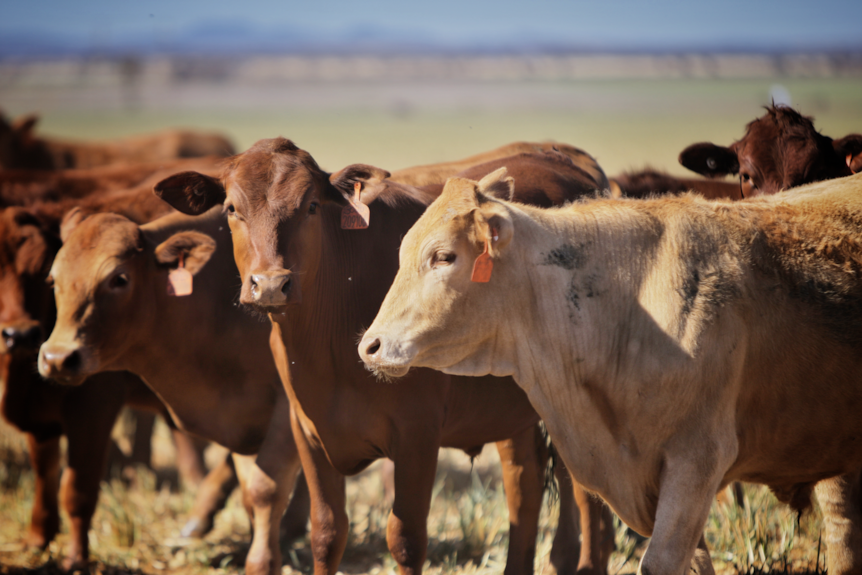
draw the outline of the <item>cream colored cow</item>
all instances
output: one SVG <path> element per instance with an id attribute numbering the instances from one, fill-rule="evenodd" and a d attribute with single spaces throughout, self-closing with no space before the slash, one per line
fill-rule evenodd
<path id="1" fill-rule="evenodd" d="M 595 200 L 543 211 L 492 197 L 487 192 L 509 187 L 503 173 L 494 173 L 479 182 L 454 178 L 406 236 L 400 249 L 400 270 L 379 312 L 360 344 L 360 354 L 370 369 L 387 376 L 402 376 L 411 367 L 432 367 L 451 374 L 513 376 L 542 416 L 565 462 L 583 485 L 601 495 L 628 525 L 652 538 L 639 572 L 653 575 L 712 570 L 701 534 L 714 494 L 732 480 L 767 483 L 781 500 L 799 509 L 807 507 L 814 484 L 825 515 L 829 573 L 862 573 L 862 503 L 859 474 L 862 457 L 862 175 L 817 184 L 768 198 L 732 203 L 689 196 L 651 200 Z M 494 265 L 488 283 L 471 282 L 471 269 L 484 250 Z"/>

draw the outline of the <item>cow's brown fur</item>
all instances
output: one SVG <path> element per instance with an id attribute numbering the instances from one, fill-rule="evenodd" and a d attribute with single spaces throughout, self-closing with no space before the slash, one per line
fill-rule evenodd
<path id="1" fill-rule="evenodd" d="M 613 195 L 617 197 L 638 198 L 642 199 L 658 195 L 679 194 L 693 191 L 708 199 L 743 199 L 738 182 L 728 182 L 712 179 L 680 178 L 647 167 L 645 170 L 624 172 L 611 179 L 611 187 L 614 192 L 614 183 L 620 190 Z"/>
<path id="2" fill-rule="evenodd" d="M 767 106 L 765 115 L 749 123 L 744 137 L 727 148 L 708 143 L 693 144 L 680 153 L 680 163 L 691 170 L 710 177 L 738 173 L 743 197 L 772 194 L 808 183 L 846 176 L 858 172 L 862 165 L 862 135 L 852 134 L 835 141 L 815 130 L 812 118 L 804 116 L 788 106 Z"/>
<path id="3" fill-rule="evenodd" d="M 483 443 L 498 441 L 506 486 L 513 516 L 506 573 L 531 572 L 538 506 L 541 500 L 541 453 L 536 453 L 535 426 L 537 418 L 513 383 L 474 378 L 450 386 L 447 377 L 423 369 L 414 373 L 409 382 L 396 386 L 379 385 L 354 358 L 355 337 L 370 321 L 395 271 L 395 246 L 433 195 L 427 187 L 420 189 L 385 181 L 389 173 L 371 166 L 355 165 L 331 175 L 321 171 L 311 156 L 286 139 L 264 140 L 234 159 L 220 179 L 185 173 L 158 184 L 156 191 L 191 213 L 224 200 L 234 240 L 234 254 L 244 282 L 239 301 L 269 313 L 273 328 L 272 350 L 294 411 L 294 431 L 312 496 L 312 546 L 316 574 L 336 572 L 346 541 L 347 518 L 344 509 L 344 476 L 360 471 L 376 458 L 387 456 L 395 461 L 395 500 L 387 531 L 388 544 L 403 573 L 419 573 L 424 561 L 427 542 L 426 524 L 438 448 L 451 445 L 475 454 Z M 364 201 L 371 201 L 371 227 L 358 232 L 339 228 L 341 208 L 359 183 Z M 583 193 L 585 171 L 568 161 L 574 197 Z M 595 570 L 603 570 L 597 535 L 591 549 Z M 604 175 L 588 189 L 592 193 L 606 182 Z M 555 158 L 549 162 L 557 168 L 567 164 Z M 597 525 L 599 514 L 595 508 L 591 516 Z"/>
<path id="4" fill-rule="evenodd" d="M 555 444 L 579 481 L 600 493 L 627 523 L 653 538 L 640 566 L 643 573 L 682 572 L 691 560 L 708 561 L 699 538 L 715 490 L 735 479 L 768 484 L 780 499 L 802 510 L 814 488 L 824 511 L 831 573 L 858 573 L 862 566 L 862 451 L 858 413 L 862 397 L 862 174 L 748 202 L 710 202 L 696 196 L 642 200 L 602 200 L 544 211 L 483 196 L 474 181 L 455 179 L 406 236 L 401 249 L 401 268 L 378 315 L 360 342 L 360 355 L 372 367 L 395 376 L 422 365 L 464 375 L 514 374 L 547 424 Z M 470 284 L 468 267 L 485 240 L 493 244 L 495 278 L 489 284 Z M 445 267 L 426 264 L 436 252 L 448 253 Z M 496 227 L 497 239 L 489 238 L 484 222 Z"/>

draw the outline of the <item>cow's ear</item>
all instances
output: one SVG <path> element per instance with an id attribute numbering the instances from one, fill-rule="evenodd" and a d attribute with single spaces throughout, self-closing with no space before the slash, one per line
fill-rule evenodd
<path id="1" fill-rule="evenodd" d="M 679 156 L 679 162 L 688 169 L 707 177 L 719 177 L 739 173 L 739 164 L 737 155 L 731 148 L 719 146 L 706 142 L 691 145 L 682 151 Z"/>
<path id="2" fill-rule="evenodd" d="M 76 227 L 93 213 L 86 211 L 80 207 L 75 207 L 65 214 L 60 225 L 60 239 L 64 244 Z"/>
<path id="3" fill-rule="evenodd" d="M 367 164 L 352 164 L 331 175 L 329 179 L 330 183 L 336 192 L 328 199 L 340 204 L 346 204 L 355 194 L 355 183 L 361 184 L 360 201 L 367 205 L 374 201 L 386 188 L 385 180 L 391 175 L 388 171 Z"/>
<path id="4" fill-rule="evenodd" d="M 181 253 L 183 257 L 183 266 L 193 275 L 197 274 L 209 260 L 216 248 L 216 241 L 211 237 L 203 233 L 192 231 L 183 231 L 173 235 L 156 247 L 154 252 L 157 263 L 164 267 L 175 268 L 179 266 Z"/>
<path id="5" fill-rule="evenodd" d="M 509 213 L 501 204 L 487 203 L 473 210 L 473 216 L 475 236 L 477 243 L 488 245 L 488 251 L 492 258 L 498 257 L 511 241 L 513 237 L 514 228 Z"/>
<path id="6" fill-rule="evenodd" d="M 859 173 L 862 169 L 862 135 L 858 134 L 851 134 L 842 138 L 833 141 L 833 147 L 841 159 L 846 162 L 853 173 Z"/>
<path id="7" fill-rule="evenodd" d="M 12 128 L 22 140 L 29 141 L 34 138 L 34 129 L 39 120 L 39 115 L 31 114 L 30 114 L 16 118 L 12 123 Z"/>
<path id="8" fill-rule="evenodd" d="M 190 215 L 199 215 L 224 202 L 226 197 L 226 190 L 219 179 L 192 171 L 188 171 L 173 175 L 161 181 L 154 186 L 154 193 L 160 198 L 182 213 Z"/>
<path id="9" fill-rule="evenodd" d="M 501 167 L 482 178 L 477 185 L 477 191 L 486 196 L 492 196 L 496 198 L 511 201 L 514 195 L 515 187 L 515 183 L 513 178 L 508 176 L 507 167 Z"/>

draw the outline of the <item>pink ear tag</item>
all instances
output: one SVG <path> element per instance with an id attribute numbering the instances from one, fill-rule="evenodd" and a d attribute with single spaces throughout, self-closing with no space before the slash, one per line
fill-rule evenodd
<path id="1" fill-rule="evenodd" d="M 471 281 L 477 283 L 488 283 L 491 277 L 493 268 L 493 261 L 489 253 L 489 241 L 486 240 L 483 253 L 478 256 L 474 262 L 471 278 Z M 492 229 L 493 242 L 498 239 L 497 231 Z"/>
<path id="2" fill-rule="evenodd" d="M 360 201 L 360 194 L 362 186 L 361 182 L 355 182 L 354 186 L 355 196 L 349 200 L 349 204 L 343 207 L 341 215 L 341 228 L 354 230 L 357 229 L 365 229 L 369 227 L 370 219 L 370 211 L 369 207 Z"/>
<path id="3" fill-rule="evenodd" d="M 189 270 L 183 267 L 183 253 L 180 254 L 178 267 L 170 271 L 168 277 L 167 294 L 171 296 L 186 296 L 192 293 L 192 287 L 193 277 Z"/>

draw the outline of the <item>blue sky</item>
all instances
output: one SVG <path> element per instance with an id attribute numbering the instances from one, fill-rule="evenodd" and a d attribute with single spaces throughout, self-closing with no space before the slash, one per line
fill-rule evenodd
<path id="1" fill-rule="evenodd" d="M 490 45 L 497 48 L 539 44 L 604 49 L 744 49 L 748 48 L 806 50 L 822 48 L 862 48 L 862 0 L 726 0 L 705 2 L 697 0 L 624 0 L 588 1 L 540 0 L 502 1 L 438 0 L 419 2 L 388 0 L 306 0 L 302 1 L 234 0 L 227 2 L 192 0 L 0 0 L 3 16 L 0 26 L 0 35 L 39 34 L 103 45 L 121 43 L 130 39 L 154 43 L 179 40 L 195 30 L 217 34 L 284 35 L 325 45 L 359 38 L 378 39 L 382 42 L 417 41 L 448 47 Z"/>

